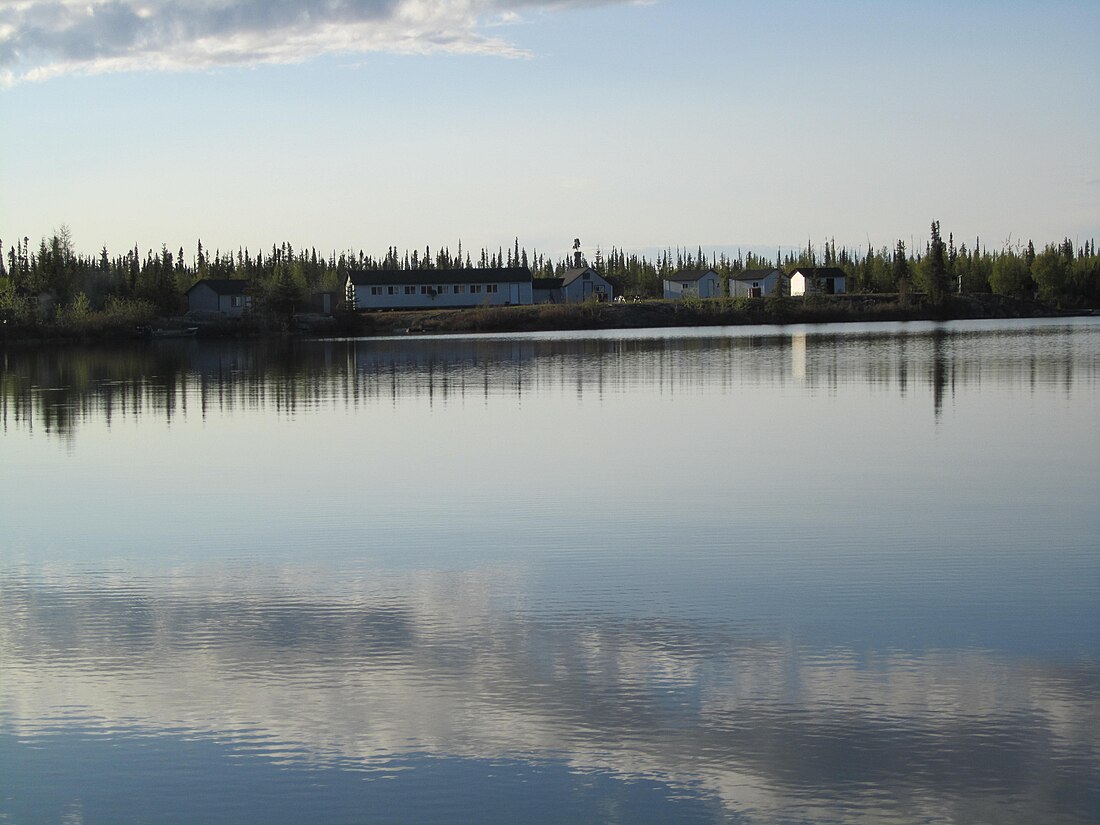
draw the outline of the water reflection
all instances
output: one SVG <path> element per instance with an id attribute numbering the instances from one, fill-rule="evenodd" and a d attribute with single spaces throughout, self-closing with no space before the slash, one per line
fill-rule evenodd
<path id="1" fill-rule="evenodd" d="M 1095 629 L 1100 623 L 1100 528 L 1094 495 L 1100 484 L 1100 323 L 1086 321 L 628 333 L 163 346 L 6 353 L 0 384 L 0 821 L 335 822 L 559 822 L 1093 822 L 1099 808 L 1100 676 Z"/>
<path id="2" fill-rule="evenodd" d="M 688 798 L 714 797 L 727 813 L 750 812 L 763 820 L 834 821 L 839 805 L 846 821 L 971 821 L 973 811 L 998 822 L 1086 822 L 1100 799 L 1094 773 L 1100 736 L 1100 671 L 1092 664 L 1035 665 L 976 650 L 930 650 L 919 654 L 797 648 L 779 639 L 749 636 L 725 625 L 499 609 L 493 598 L 507 569 L 459 575 L 424 571 L 355 584 L 334 578 L 303 587 L 295 571 L 194 571 L 153 582 L 111 574 L 6 575 L 0 586 L 0 659 L 5 662 L 0 727 L 29 743 L 75 724 L 115 737 L 126 731 L 201 736 L 280 765 L 336 766 L 382 773 L 429 756 L 535 764 L 565 759 L 574 771 L 661 782 Z"/>
<path id="3" fill-rule="evenodd" d="M 204 416 L 212 409 L 265 409 L 289 414 L 302 407 L 371 403 L 423 395 L 433 402 L 505 395 L 519 397 L 549 390 L 601 396 L 643 386 L 669 393 L 706 391 L 730 394 L 745 386 L 798 385 L 811 392 L 835 393 L 841 385 L 861 384 L 906 395 L 914 383 L 929 390 L 935 415 L 958 387 L 988 384 L 1034 389 L 1038 382 L 1062 386 L 1069 396 L 1078 380 L 1097 382 L 1096 342 L 1100 328 L 1092 319 L 1022 324 L 980 322 L 827 326 L 812 328 L 736 328 L 528 336 L 456 337 L 269 343 L 164 342 L 141 348 L 56 348 L 4 352 L 0 377 L 0 425 L 70 437 L 89 419 L 111 421 L 148 415 L 170 422 L 177 417 Z"/>

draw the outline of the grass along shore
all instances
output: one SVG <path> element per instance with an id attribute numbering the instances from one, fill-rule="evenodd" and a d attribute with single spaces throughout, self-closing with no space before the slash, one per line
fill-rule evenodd
<path id="1" fill-rule="evenodd" d="M 1042 317 L 1091 314 L 1090 310 L 1066 313 L 1040 303 L 991 294 L 951 295 L 943 306 L 935 306 L 920 295 L 847 294 L 834 296 L 657 300 L 617 303 L 548 304 L 454 309 L 342 313 L 333 318 L 301 315 L 291 319 L 260 315 L 240 320 L 184 317 L 165 319 L 138 312 L 85 313 L 78 317 L 61 316 L 53 322 L 22 326 L 6 323 L 0 325 L 0 343 L 71 342 L 136 339 L 139 326 L 165 329 L 195 326 L 201 338 L 263 337 L 296 334 L 349 337 L 406 334 L 490 333 L 707 326 Z"/>
<path id="2" fill-rule="evenodd" d="M 363 313 L 352 318 L 350 326 L 362 335 L 507 332 L 781 324 L 1041 317 L 1089 313 L 1064 313 L 1042 304 L 992 294 L 951 296 L 943 306 L 933 306 L 918 295 L 905 300 L 896 295 L 845 295 L 800 298 L 735 298 L 663 300 L 618 303 L 549 304 L 525 306 Z"/>

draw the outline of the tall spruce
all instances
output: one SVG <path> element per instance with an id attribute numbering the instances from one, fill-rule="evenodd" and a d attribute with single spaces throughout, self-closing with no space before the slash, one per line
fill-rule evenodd
<path id="1" fill-rule="evenodd" d="M 894 254 L 892 270 L 892 274 L 895 288 L 902 297 L 908 294 L 910 283 L 908 260 L 904 241 L 898 240 Z"/>
<path id="2" fill-rule="evenodd" d="M 933 305 L 941 306 L 946 302 L 949 286 L 948 274 L 945 256 L 945 246 L 940 234 L 940 226 L 939 221 L 933 221 L 931 225 L 931 243 L 929 248 L 928 275 L 927 287 L 930 301 Z"/>

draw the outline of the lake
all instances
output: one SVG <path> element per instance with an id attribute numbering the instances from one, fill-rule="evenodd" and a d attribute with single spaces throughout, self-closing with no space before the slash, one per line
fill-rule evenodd
<path id="1" fill-rule="evenodd" d="M 123 348 L 49 348 L 0 354 L 0 823 L 672 823 L 1097 823 L 1100 806 L 1100 318 L 271 342 L 163 341 Z"/>

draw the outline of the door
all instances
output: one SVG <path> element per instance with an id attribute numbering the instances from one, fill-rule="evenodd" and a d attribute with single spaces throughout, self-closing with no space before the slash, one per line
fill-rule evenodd
<path id="1" fill-rule="evenodd" d="M 516 305 L 520 303 L 520 285 L 514 283 L 510 284 L 509 297 L 509 304 Z"/>

